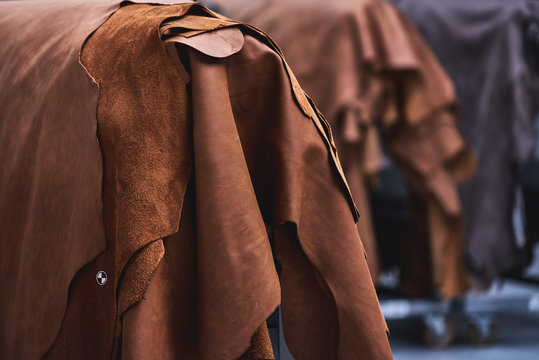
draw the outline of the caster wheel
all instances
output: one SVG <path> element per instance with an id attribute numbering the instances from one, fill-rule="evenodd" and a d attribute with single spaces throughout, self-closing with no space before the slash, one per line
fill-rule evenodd
<path id="1" fill-rule="evenodd" d="M 468 327 L 468 338 L 472 344 L 480 346 L 493 344 L 497 340 L 498 334 L 498 325 L 492 321 L 491 317 L 485 316 L 476 316 L 471 319 L 471 321 Z"/>
<path id="2" fill-rule="evenodd" d="M 434 348 L 444 348 L 450 345 L 454 340 L 456 336 L 456 327 L 452 320 L 445 314 L 429 314 L 424 319 L 424 340 L 427 345 Z"/>

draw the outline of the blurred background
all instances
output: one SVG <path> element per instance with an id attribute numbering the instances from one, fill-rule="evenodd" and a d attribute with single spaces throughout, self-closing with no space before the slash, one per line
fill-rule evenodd
<path id="1" fill-rule="evenodd" d="M 330 1 L 312 0 L 284 1 L 213 0 L 203 2 L 227 16 L 250 23 L 268 33 L 279 45 L 302 86 L 324 114 L 331 126 L 342 164 L 361 216 L 358 229 L 365 247 L 371 272 L 390 331 L 390 342 L 396 359 L 539 359 L 539 82 L 539 2 L 523 0 L 403 0 L 399 1 L 347 0 Z M 278 312 L 268 321 L 277 357 L 290 360 L 279 324 Z"/>

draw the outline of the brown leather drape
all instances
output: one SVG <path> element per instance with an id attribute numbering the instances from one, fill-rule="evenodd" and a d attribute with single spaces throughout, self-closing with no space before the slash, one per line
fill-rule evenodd
<path id="1" fill-rule="evenodd" d="M 361 213 L 358 230 L 367 250 L 369 265 L 375 282 L 380 270 L 377 248 L 367 196 L 373 178 L 383 164 L 378 135 L 379 129 L 387 136 L 389 152 L 406 174 L 413 190 L 427 203 L 436 204 L 429 207 L 428 227 L 432 255 L 431 260 L 435 268 L 433 280 L 441 289 L 444 296 L 450 297 L 464 293 L 468 286 L 462 250 L 462 231 L 449 224 L 462 222 L 459 202 L 456 192 L 457 182 L 475 170 L 472 155 L 456 128 L 456 99 L 452 83 L 427 46 L 404 16 L 391 5 L 383 2 L 370 0 L 339 0 L 330 2 L 321 0 L 267 0 L 252 4 L 245 0 L 211 0 L 228 14 L 258 26 L 272 35 L 282 49 L 302 85 L 327 117 L 334 131 L 339 154 L 355 200 Z M 449 256 L 441 256 L 443 248 Z"/>
<path id="2" fill-rule="evenodd" d="M 99 89 L 78 61 L 79 52 L 86 37 L 106 20 L 108 12 L 114 10 L 114 4 L 96 1 L 51 7 L 48 2 L 0 2 L 0 84 L 0 167 L 0 274 L 5 279 L 0 294 L 0 358 L 39 358 L 53 341 L 61 324 L 68 298 L 68 287 L 76 272 L 106 248 L 106 242 L 102 219 L 103 207 L 101 199 L 102 159 L 96 135 L 96 107 Z"/>
<path id="3" fill-rule="evenodd" d="M 391 359 L 385 326 L 364 257 L 347 256 L 351 253 L 364 253 L 355 229 L 356 211 L 343 176 L 327 124 L 302 91 L 275 44 L 265 34 L 212 13 L 193 3 L 176 6 L 127 5 L 114 13 L 88 40 L 82 51 L 80 62 L 70 59 L 90 74 L 84 79 L 70 78 L 76 89 L 88 82 L 95 96 L 94 80 L 99 86 L 99 101 L 87 91 L 71 92 L 75 103 L 84 100 L 88 107 L 52 114 L 68 121 L 76 118 L 94 132 L 80 126 L 64 130 L 68 138 L 99 140 L 100 149 L 83 148 L 91 154 L 103 155 L 103 170 L 90 169 L 97 186 L 79 203 L 103 204 L 103 212 L 97 214 L 97 230 L 105 230 L 107 248 L 97 256 L 81 253 L 77 242 L 68 241 L 93 225 L 87 220 L 46 249 L 37 236 L 20 252 L 19 261 L 38 252 L 47 265 L 40 270 L 45 278 L 79 254 L 82 262 L 71 266 L 78 271 L 71 282 L 53 282 L 39 300 L 45 312 L 57 298 L 67 298 L 49 322 L 62 326 L 49 329 L 34 312 L 32 337 L 23 338 L 25 324 L 2 320 L 2 354 L 8 358 L 21 351 L 30 357 L 40 357 L 50 345 L 47 358 L 87 358 L 136 357 L 222 359 L 264 359 L 272 357 L 264 321 L 282 300 L 286 336 L 297 359 L 363 358 L 370 359 Z M 265 224 L 275 226 L 275 253 L 283 265 L 281 285 L 277 276 Z M 51 12 L 64 22 L 76 22 L 77 7 L 63 6 Z M 118 5 L 101 8 L 89 6 L 83 17 L 105 19 Z M 86 32 L 75 26 L 75 33 L 86 33 L 66 47 L 78 51 L 96 26 Z M 53 86 L 49 91 L 55 111 L 66 93 Z M 52 263 L 50 251 L 68 244 L 72 247 Z M 32 292 L 36 280 L 23 272 L 18 277 Z M 99 286 L 94 278 L 99 270 L 107 271 L 108 283 Z M 64 218 L 51 216 L 51 223 L 64 230 Z M 25 317 L 32 306 L 16 298 Z M 86 165 L 74 147 L 69 155 Z M 26 208 L 40 215 L 44 210 L 29 204 Z M 16 306 L 2 299 L 7 314 Z M 10 250 L 15 245 L 3 238 L 1 244 Z M 59 174 L 66 183 L 79 180 Z M 50 151 L 61 164 L 58 148 Z M 38 194 L 36 202 L 47 204 L 44 197 Z M 4 330 L 13 325 L 9 338 Z M 48 34 L 63 33 L 58 27 Z M 52 205 L 68 200 L 57 198 Z M 30 218 L 20 225 L 33 224 Z"/>

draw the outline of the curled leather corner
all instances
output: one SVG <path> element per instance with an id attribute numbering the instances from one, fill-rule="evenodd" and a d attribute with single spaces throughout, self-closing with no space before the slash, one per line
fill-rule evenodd
<path id="1" fill-rule="evenodd" d="M 216 58 L 225 58 L 239 52 L 243 48 L 244 42 L 244 37 L 242 31 L 235 27 L 227 27 L 201 33 L 193 36 L 187 37 L 180 35 L 173 36 L 165 40 L 165 43 L 177 43 L 188 46 L 208 56 Z"/>
<path id="2" fill-rule="evenodd" d="M 139 250 L 130 258 L 123 271 L 119 288 L 118 313 L 120 316 L 132 306 L 143 298 L 152 277 L 164 255 L 165 251 L 162 238 L 148 244 Z"/>

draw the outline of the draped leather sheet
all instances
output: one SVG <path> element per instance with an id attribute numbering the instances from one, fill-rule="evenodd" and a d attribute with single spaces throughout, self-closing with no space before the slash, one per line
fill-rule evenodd
<path id="1" fill-rule="evenodd" d="M 483 288 L 487 288 L 495 278 L 520 272 L 531 260 L 531 246 L 523 234 L 515 237 L 515 229 L 524 225 L 514 219 L 515 210 L 524 211 L 519 205 L 519 170 L 532 154 L 535 140 L 533 123 L 538 111 L 539 79 L 528 57 L 525 41 L 525 33 L 530 20 L 539 18 L 539 6 L 537 1 L 518 0 L 510 1 L 448 1 L 407 0 L 398 2 L 400 10 L 407 15 L 425 38 L 454 82 L 461 106 L 461 120 L 458 126 L 478 157 L 478 174 L 460 186 L 464 217 L 467 221 L 465 229 L 466 258 L 474 277 Z"/>
<path id="2" fill-rule="evenodd" d="M 2 274 L 16 271 L 9 284 L 17 291 L 1 293 L 1 357 L 93 358 L 140 357 L 199 359 L 272 359 L 264 320 L 282 301 L 285 336 L 296 359 L 391 359 L 385 326 L 364 257 L 348 256 L 364 252 L 355 228 L 356 213 L 326 122 L 304 94 L 272 40 L 253 27 L 234 22 L 193 3 L 174 6 L 128 5 L 118 9 L 118 2 L 93 2 L 47 3 L 40 14 L 50 28 L 28 20 L 38 15 L 27 4 L 12 4 L 2 15 L 1 28 L 29 29 L 6 40 L 1 54 L 11 67 L 1 65 L 1 80 L 14 84 L 13 91 L 0 97 L 10 111 L 2 113 L 1 129 L 3 163 L 0 214 L 2 221 Z M 45 109 L 23 102 L 32 87 Z M 100 269 L 108 273 L 108 282 L 98 286 L 95 276 Z M 274 265 L 272 251 L 282 263 L 280 284 Z M 274 226 L 274 247 L 270 245 L 265 225 Z M 29 151 L 20 144 L 33 144 Z M 33 166 L 23 160 L 34 158 Z M 47 226 L 36 227 L 44 219 Z M 35 43 L 25 43 L 31 36 Z"/>
<path id="3" fill-rule="evenodd" d="M 41 2 L 0 2 L 0 60 L 1 105 L 0 120 L 0 275 L 5 278 L 0 296 L 0 358 L 39 358 L 55 338 L 65 312 L 68 286 L 78 270 L 105 249 L 106 243 L 102 219 L 103 207 L 101 199 L 102 159 L 96 134 L 96 107 L 99 89 L 78 61 L 79 52 L 86 37 L 107 19 L 107 14 L 114 10 L 114 4 L 104 2 L 57 4 Z"/>
<path id="4" fill-rule="evenodd" d="M 349 184 L 361 214 L 358 230 L 367 250 L 369 265 L 375 281 L 379 272 L 377 248 L 372 226 L 367 193 L 373 177 L 383 164 L 377 131 L 382 130 L 387 138 L 389 150 L 393 158 L 405 172 L 412 187 L 429 204 L 431 261 L 434 266 L 433 282 L 440 287 L 444 296 L 449 297 L 461 294 L 467 290 L 467 277 L 463 259 L 461 225 L 461 213 L 456 188 L 458 182 L 474 171 L 474 163 L 470 151 L 456 128 L 456 98 L 451 82 L 438 62 L 416 31 L 402 14 L 387 3 L 368 0 L 306 1 L 265 0 L 256 3 L 243 0 L 211 0 L 227 13 L 261 28 L 277 40 L 302 85 L 327 117 L 334 131 L 338 149 Z"/>

